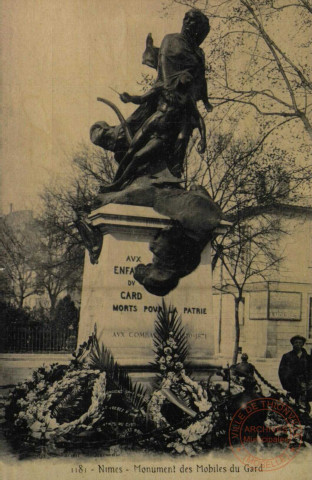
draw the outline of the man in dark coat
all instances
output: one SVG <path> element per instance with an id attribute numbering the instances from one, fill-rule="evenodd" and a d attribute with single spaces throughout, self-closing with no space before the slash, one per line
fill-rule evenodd
<path id="1" fill-rule="evenodd" d="M 284 389 L 295 399 L 298 404 L 305 407 L 310 411 L 309 403 L 312 399 L 312 359 L 303 347 L 307 339 L 299 335 L 297 335 L 289 339 L 293 347 L 293 350 L 283 355 L 279 368 L 279 378 Z"/>

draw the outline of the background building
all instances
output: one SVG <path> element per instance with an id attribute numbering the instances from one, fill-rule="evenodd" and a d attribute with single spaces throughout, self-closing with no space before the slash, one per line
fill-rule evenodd
<path id="1" fill-rule="evenodd" d="M 282 354 L 290 350 L 291 346 L 289 340 L 294 334 L 300 334 L 307 338 L 306 348 L 309 353 L 312 347 L 312 208 L 287 205 L 277 205 L 269 211 L 275 221 L 279 222 L 281 233 L 276 244 L 271 246 L 279 252 L 281 258 L 278 268 L 266 273 L 266 278 L 254 278 L 244 287 L 243 301 L 240 305 L 240 340 L 239 344 L 243 352 L 247 352 L 251 358 L 272 358 L 280 359 Z M 235 334 L 234 301 L 233 290 L 228 286 L 228 292 L 221 292 L 214 288 L 214 309 L 217 350 L 222 357 L 232 357 Z M 216 288 L 221 282 L 226 283 L 226 272 L 219 266 L 214 273 L 214 283 Z"/>

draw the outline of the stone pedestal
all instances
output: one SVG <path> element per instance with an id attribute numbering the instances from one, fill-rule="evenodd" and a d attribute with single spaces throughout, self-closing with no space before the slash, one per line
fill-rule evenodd
<path id="1" fill-rule="evenodd" d="M 104 236 L 102 251 L 97 264 L 92 265 L 86 252 L 83 282 L 81 311 L 78 344 L 86 340 L 96 325 L 101 342 L 112 351 L 115 359 L 121 365 L 138 369 L 154 361 L 153 344 L 154 323 L 162 298 L 148 293 L 133 277 L 133 268 L 139 263 L 150 263 L 153 255 L 149 250 L 149 242 L 156 232 L 170 224 L 170 219 L 159 214 L 149 207 L 115 204 L 110 204 L 93 211 L 89 218 L 93 225 L 99 227 Z M 164 297 L 167 306 L 171 305 L 177 308 L 187 333 L 191 349 L 189 359 L 193 367 L 206 365 L 214 354 L 214 329 L 212 313 L 212 299 L 210 245 L 203 251 L 201 265 L 190 275 L 181 279 L 177 288 Z"/>

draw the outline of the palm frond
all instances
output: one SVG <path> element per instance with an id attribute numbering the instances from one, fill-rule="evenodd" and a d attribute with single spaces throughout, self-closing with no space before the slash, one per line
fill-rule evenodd
<path id="1" fill-rule="evenodd" d="M 185 362 L 189 352 L 189 348 L 185 330 L 182 324 L 181 316 L 179 316 L 177 310 L 170 305 L 168 309 L 163 299 L 161 308 L 159 309 L 155 323 L 154 338 L 154 351 L 158 356 L 162 354 L 165 346 L 170 339 L 174 341 L 176 346 L 174 354 L 178 356 L 177 361 L 183 363 Z"/>
<path id="2" fill-rule="evenodd" d="M 93 343 L 89 355 L 89 365 L 93 368 L 101 371 L 105 371 L 107 375 L 108 389 L 111 390 L 121 390 L 127 394 L 127 398 L 130 402 L 133 408 L 138 409 L 144 408 L 147 403 L 147 393 L 145 388 L 140 384 L 134 384 L 125 369 L 118 365 L 109 349 L 106 348 L 102 342 L 101 346 L 96 335 L 93 336 Z"/>

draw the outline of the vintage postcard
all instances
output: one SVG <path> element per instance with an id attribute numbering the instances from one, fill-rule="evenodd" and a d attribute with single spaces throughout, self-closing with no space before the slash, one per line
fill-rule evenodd
<path id="1" fill-rule="evenodd" d="M 1 479 L 139 479 L 146 480 L 250 478 L 310 478 L 312 438 L 312 186 L 311 48 L 312 2 L 308 0 L 1 0 L 1 166 L 0 235 L 0 423 Z"/>

